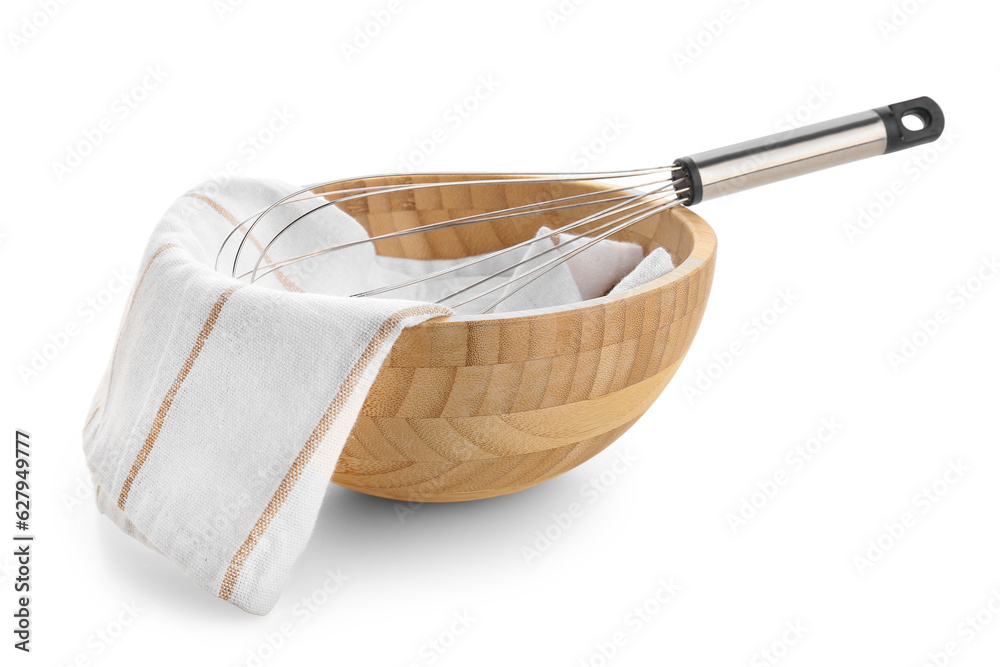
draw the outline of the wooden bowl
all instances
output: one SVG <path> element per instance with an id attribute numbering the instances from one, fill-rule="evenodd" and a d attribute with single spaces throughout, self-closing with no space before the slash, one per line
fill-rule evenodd
<path id="1" fill-rule="evenodd" d="M 712 281 L 716 251 L 716 235 L 702 219 L 686 208 L 673 208 L 611 237 L 641 244 L 647 254 L 659 246 L 669 251 L 677 268 L 661 278 L 618 295 L 588 300 L 574 305 L 503 314 L 438 318 L 403 331 L 384 363 L 342 453 L 332 481 L 347 488 L 387 498 L 414 502 L 441 502 L 480 499 L 516 492 L 561 474 L 602 451 L 642 416 L 673 376 L 689 348 L 704 313 Z M 489 211 L 609 188 L 597 181 L 565 183 L 513 183 L 410 190 L 346 202 L 342 206 L 373 235 Z M 421 259 L 454 258 L 490 252 L 533 237 L 540 226 L 557 227 L 597 211 L 578 208 L 379 241 L 375 247 L 378 254 Z M 480 178 L 450 175 L 360 179 L 321 189 L 323 193 L 360 186 Z"/>

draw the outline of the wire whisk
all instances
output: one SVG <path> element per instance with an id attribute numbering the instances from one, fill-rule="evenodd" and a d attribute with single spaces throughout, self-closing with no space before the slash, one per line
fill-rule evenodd
<path id="1" fill-rule="evenodd" d="M 944 113 L 932 99 L 924 97 L 681 158 L 669 166 L 582 174 L 548 173 L 491 175 L 453 174 L 425 174 L 412 176 L 409 183 L 336 188 L 357 179 L 320 182 L 294 192 L 242 221 L 224 239 L 216 257 L 216 270 L 228 245 L 237 244 L 229 275 L 251 283 L 296 263 L 364 244 L 469 225 L 521 219 L 575 209 L 586 209 L 583 215 L 546 233 L 429 273 L 356 293 L 353 297 L 376 296 L 455 273 L 537 243 L 541 238 L 557 239 L 569 234 L 566 242 L 544 244 L 541 250 L 441 296 L 436 302 L 455 308 L 498 293 L 481 312 L 485 313 L 567 261 L 628 228 L 676 206 L 687 205 L 877 155 L 884 154 L 937 140 L 944 128 Z M 276 242 L 307 218 L 330 206 L 345 208 L 373 197 L 435 189 L 503 185 L 520 183 L 545 184 L 571 183 L 597 180 L 604 188 L 450 219 L 327 246 L 275 261 L 269 259 Z M 240 272 L 238 267 L 254 231 L 262 228 L 262 221 L 288 204 L 323 201 L 281 226 L 261 247 L 251 269 Z M 496 284 L 496 279 L 525 264 L 531 267 Z M 558 255 L 540 263 L 534 261 L 558 250 Z"/>

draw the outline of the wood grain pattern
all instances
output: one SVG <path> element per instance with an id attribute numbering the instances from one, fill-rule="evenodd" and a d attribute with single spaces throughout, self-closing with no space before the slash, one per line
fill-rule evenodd
<path id="1" fill-rule="evenodd" d="M 642 222 L 611 237 L 640 244 L 647 254 L 659 246 L 669 251 L 677 268 L 664 277 L 618 295 L 589 300 L 580 304 L 515 313 L 439 318 L 403 331 L 379 373 L 339 461 L 332 481 L 345 487 L 386 498 L 422 502 L 443 502 L 484 498 L 515 492 L 563 473 L 602 451 L 641 417 L 671 379 L 688 350 L 704 313 L 713 277 L 716 251 L 715 233 L 701 218 L 685 208 L 676 208 Z M 465 184 L 389 193 L 346 202 L 343 207 L 373 235 L 450 219 L 609 188 L 598 182 L 577 181 L 564 183 Z M 463 257 L 493 251 L 533 237 L 540 226 L 556 227 L 598 211 L 584 207 L 413 235 L 375 243 L 378 254 L 423 259 Z M 322 189 L 322 193 L 374 185 L 482 179 L 484 175 L 468 176 L 388 176 L 344 182 Z"/>

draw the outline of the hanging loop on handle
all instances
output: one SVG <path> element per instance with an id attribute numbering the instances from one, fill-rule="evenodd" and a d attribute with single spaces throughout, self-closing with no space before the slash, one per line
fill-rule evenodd
<path id="1" fill-rule="evenodd" d="M 702 201 L 851 162 L 932 142 L 942 135 L 944 128 L 944 116 L 940 107 L 927 96 L 895 104 L 681 158 L 674 163 L 685 171 L 691 190 L 685 203 L 691 206 Z"/>
<path id="2" fill-rule="evenodd" d="M 928 97 L 921 97 L 873 110 L 882 118 L 887 132 L 887 147 L 885 152 L 889 153 L 924 144 L 934 141 L 940 137 L 944 130 L 944 115 L 939 105 Z M 913 128 L 907 126 L 907 118 L 915 124 Z"/>

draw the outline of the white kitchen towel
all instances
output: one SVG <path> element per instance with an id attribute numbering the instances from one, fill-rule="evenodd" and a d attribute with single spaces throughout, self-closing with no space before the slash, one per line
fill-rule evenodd
<path id="1" fill-rule="evenodd" d="M 83 432 L 84 451 L 95 482 L 98 507 L 125 532 L 165 555 L 208 591 L 252 613 L 263 614 L 273 607 L 294 563 L 307 542 L 338 458 L 379 368 L 403 328 L 452 313 L 448 308 L 423 302 L 388 299 L 356 299 L 343 296 L 380 283 L 401 266 L 378 260 L 370 243 L 271 272 L 252 285 L 229 277 L 237 243 L 230 243 L 215 267 L 219 244 L 242 221 L 296 188 L 268 181 L 234 179 L 224 184 L 208 183 L 177 199 L 156 227 L 143 257 L 140 274 L 124 313 L 109 366 L 99 386 Z M 316 212 L 267 251 L 262 264 L 364 236 L 364 228 L 333 205 Z M 286 205 L 259 225 L 246 242 L 235 275 L 247 272 L 279 228 L 316 205 L 305 201 Z M 557 300 L 582 298 L 566 266 L 552 273 L 553 282 L 538 281 L 537 289 Z M 426 273 L 428 263 L 409 263 L 405 272 Z"/>
<path id="2" fill-rule="evenodd" d="M 272 608 L 293 564 L 307 542 L 340 453 L 379 367 L 403 328 L 451 312 L 445 307 L 393 300 L 364 300 L 305 293 L 289 274 L 271 274 L 262 285 L 246 285 L 213 270 L 215 249 L 234 224 L 289 190 L 255 181 L 239 181 L 215 188 L 201 188 L 175 202 L 156 228 L 142 260 L 142 271 L 126 309 L 113 355 L 84 432 L 84 450 L 96 484 L 98 507 L 126 531 L 162 552 L 204 588 L 248 611 L 262 615 Z"/>
<path id="3" fill-rule="evenodd" d="M 390 293 L 398 298 L 426 301 L 436 301 L 465 287 L 475 284 L 475 288 L 448 300 L 456 312 L 463 314 L 477 314 L 501 297 L 506 297 L 489 313 L 503 313 L 568 304 L 605 295 L 643 260 L 643 248 L 636 244 L 605 239 L 559 263 L 547 264 L 576 250 L 592 239 L 565 233 L 554 234 L 549 227 L 542 227 L 536 234 L 534 243 L 494 256 L 483 255 L 453 260 L 415 260 L 395 257 L 373 256 L 371 260 L 377 269 L 368 273 L 367 279 L 373 281 L 373 286 L 397 283 L 476 260 L 475 264 L 461 268 L 437 278 L 407 286 Z M 505 288 L 501 285 L 514 277 L 524 277 Z M 531 270 L 546 271 L 532 281 Z M 456 305 L 473 295 L 482 295 L 465 304 Z M 659 263 L 647 267 L 655 271 Z"/>
<path id="4" fill-rule="evenodd" d="M 577 302 L 583 299 L 581 292 L 575 281 L 571 264 L 579 255 L 559 264 L 553 264 L 546 273 L 529 283 L 528 270 L 541 267 L 545 263 L 556 258 L 561 251 L 556 242 L 547 238 L 552 231 L 544 227 L 537 232 L 534 242 L 495 256 L 483 255 L 447 260 L 415 260 L 403 258 L 376 256 L 373 260 L 377 269 L 368 275 L 377 284 L 394 284 L 445 269 L 453 269 L 450 273 L 387 293 L 400 298 L 433 302 L 453 294 L 447 302 L 459 314 L 478 314 L 502 298 L 496 306 L 488 311 L 492 314 L 528 310 Z M 510 279 L 523 276 L 523 280 L 504 286 Z M 604 246 L 595 246 L 594 250 L 604 250 Z M 523 284 L 527 285 L 521 289 L 516 289 Z"/>
<path id="5" fill-rule="evenodd" d="M 642 285 L 664 275 L 675 268 L 669 253 L 662 248 L 657 248 L 647 256 L 640 261 L 608 294 L 616 294 Z"/>

